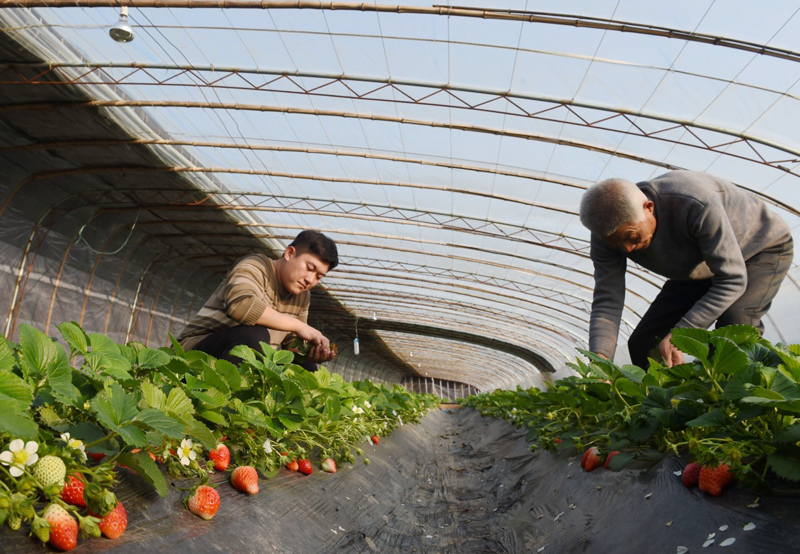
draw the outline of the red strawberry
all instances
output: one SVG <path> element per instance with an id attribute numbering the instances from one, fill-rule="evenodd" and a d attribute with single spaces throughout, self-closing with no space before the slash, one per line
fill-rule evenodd
<path id="1" fill-rule="evenodd" d="M 337 469 L 336 462 L 331 458 L 327 458 L 322 462 L 321 466 L 322 470 L 331 473 L 336 473 Z"/>
<path id="2" fill-rule="evenodd" d="M 61 499 L 65 502 L 72 505 L 80 507 L 85 507 L 86 503 L 83 495 L 85 484 L 82 477 L 77 472 L 72 474 L 68 475 L 68 479 L 61 493 Z"/>
<path id="3" fill-rule="evenodd" d="M 604 465 L 605 469 L 609 469 L 609 464 L 612 458 L 617 455 L 620 454 L 620 451 L 611 451 L 606 458 Z"/>
<path id="4" fill-rule="evenodd" d="M 306 475 L 310 475 L 313 471 L 313 467 L 308 459 L 301 459 L 297 461 L 299 466 L 298 471 Z"/>
<path id="5" fill-rule="evenodd" d="M 604 460 L 599 451 L 597 447 L 593 446 L 588 449 L 584 455 L 582 462 L 585 471 L 589 472 L 603 465 Z"/>
<path id="6" fill-rule="evenodd" d="M 378 445 L 380 441 L 380 437 L 377 435 L 373 435 L 371 438 L 371 440 L 374 445 Z"/>
<path id="7" fill-rule="evenodd" d="M 698 485 L 699 477 L 701 469 L 700 465 L 694 462 L 687 464 L 682 473 L 682 480 L 683 484 L 687 487 L 692 487 Z"/>
<path id="8" fill-rule="evenodd" d="M 125 531 L 127 527 L 127 513 L 121 501 L 117 500 L 116 507 L 107 515 L 101 519 L 98 525 L 103 535 L 110 539 L 115 539 L 120 537 Z"/>
<path id="9" fill-rule="evenodd" d="M 285 465 L 286 469 L 290 471 L 298 471 L 299 469 L 299 464 L 297 460 L 293 460 L 291 461 Z"/>
<path id="10" fill-rule="evenodd" d="M 230 462 L 230 450 L 226 445 L 219 443 L 215 449 L 209 451 L 209 459 L 214 462 L 214 468 L 218 471 L 224 471 L 227 469 Z"/>
<path id="11" fill-rule="evenodd" d="M 250 466 L 239 466 L 232 471 L 231 478 L 231 484 L 238 490 L 253 495 L 259 492 L 258 475 L 254 467 Z"/>
<path id="12" fill-rule="evenodd" d="M 76 547 L 77 543 L 78 529 L 78 523 L 64 508 L 57 504 L 50 504 L 43 514 L 43 518 L 50 526 L 49 542 L 56 550 L 65 551 L 69 551 Z"/>
<path id="13" fill-rule="evenodd" d="M 586 462 L 587 459 L 591 451 L 591 448 L 588 448 L 584 453 L 580 464 L 582 468 L 585 468 Z"/>
<path id="14" fill-rule="evenodd" d="M 103 460 L 106 455 L 104 454 L 106 453 L 98 452 L 87 452 L 88 456 L 90 457 L 97 462 L 99 462 Z"/>
<path id="15" fill-rule="evenodd" d="M 213 518 L 220 506 L 220 498 L 218 492 L 212 487 L 205 485 L 201 485 L 196 490 L 187 500 L 187 505 L 189 510 L 204 519 L 209 520 Z"/>
<path id="16" fill-rule="evenodd" d="M 554 439 L 554 443 L 556 444 L 560 444 L 562 441 L 563 440 L 559 437 L 557 437 Z"/>
<path id="17" fill-rule="evenodd" d="M 700 490 L 714 496 L 719 496 L 726 485 L 731 482 L 733 475 L 730 471 L 730 467 L 726 464 L 721 464 L 715 467 L 703 466 L 700 470 L 698 482 Z"/>

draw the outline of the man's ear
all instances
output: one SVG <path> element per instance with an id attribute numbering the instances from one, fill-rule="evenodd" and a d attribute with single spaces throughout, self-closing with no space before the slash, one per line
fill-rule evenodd
<path id="1" fill-rule="evenodd" d="M 290 246 L 285 249 L 285 250 L 283 254 L 283 258 L 287 261 L 291 260 L 295 255 L 296 254 L 296 250 L 294 246 Z"/>
<path id="2" fill-rule="evenodd" d="M 643 206 L 644 210 L 651 213 L 651 214 L 654 213 L 654 203 L 652 200 L 648 199 L 644 202 Z"/>

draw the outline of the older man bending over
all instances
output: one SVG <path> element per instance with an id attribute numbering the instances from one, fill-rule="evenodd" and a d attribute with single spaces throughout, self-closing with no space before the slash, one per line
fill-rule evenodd
<path id="1" fill-rule="evenodd" d="M 590 324 L 589 350 L 610 359 L 614 356 L 625 295 L 625 278 L 627 259 L 668 279 L 629 338 L 628 345 L 632 363 L 645 368 L 651 350 L 656 346 L 669 367 L 684 362 L 683 354 L 670 343 L 672 328 L 707 328 L 716 321 L 717 327 L 733 324 L 750 324 L 763 331 L 762 318 L 768 310 L 791 264 L 793 256 L 793 243 L 789 227 L 756 196 L 728 182 L 705 173 L 675 170 L 652 180 L 635 184 L 622 179 L 608 179 L 588 188 L 580 201 L 580 220 L 592 232 L 590 253 L 594 266 L 595 287 Z"/>

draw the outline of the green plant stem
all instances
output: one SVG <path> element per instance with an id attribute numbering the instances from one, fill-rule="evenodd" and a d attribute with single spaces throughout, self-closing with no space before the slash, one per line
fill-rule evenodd
<path id="1" fill-rule="evenodd" d="M 92 442 L 85 445 L 85 448 L 89 448 L 95 446 L 113 438 L 119 435 L 115 432 L 111 432 L 106 436 L 102 438 Z"/>

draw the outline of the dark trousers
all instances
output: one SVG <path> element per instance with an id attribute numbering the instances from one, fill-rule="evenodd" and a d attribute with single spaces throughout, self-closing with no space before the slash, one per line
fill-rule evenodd
<path id="1" fill-rule="evenodd" d="M 660 342 L 694 305 L 699 300 L 707 293 L 713 283 L 711 279 L 692 281 L 682 281 L 668 280 L 663 287 L 627 341 L 632 364 L 646 368 L 648 356 L 659 360 L 658 346 Z M 746 324 L 754 326 L 763 334 L 764 328 L 762 319 L 769 309 L 774 298 L 791 265 L 793 254 L 793 243 L 791 239 L 786 243 L 763 251 L 746 261 L 748 281 L 745 293 L 725 311 L 716 322 L 716 327 L 737 324 Z"/>
<path id="2" fill-rule="evenodd" d="M 193 349 L 204 352 L 216 358 L 225 360 L 236 365 L 242 362 L 242 359 L 229 353 L 231 349 L 238 345 L 244 345 L 261 352 L 260 342 L 270 344 L 270 334 L 268 329 L 259 325 L 246 326 L 242 325 L 222 329 L 211 334 L 196 345 Z M 313 372 L 317 370 L 317 364 L 310 362 L 300 364 L 305 369 Z"/>

